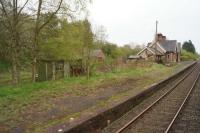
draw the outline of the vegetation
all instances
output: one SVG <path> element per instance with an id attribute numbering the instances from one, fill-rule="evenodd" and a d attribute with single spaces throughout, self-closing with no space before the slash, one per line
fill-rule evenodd
<path id="1" fill-rule="evenodd" d="M 25 68 L 32 73 L 32 81 L 35 82 L 36 68 L 36 61 L 40 59 L 56 60 L 60 60 L 71 61 L 81 60 L 86 74 L 88 78 L 94 70 L 93 69 L 95 64 L 91 61 L 91 52 L 95 49 L 102 49 L 107 57 L 105 63 L 109 66 L 113 66 L 116 62 L 118 58 L 126 58 L 129 54 L 134 54 L 139 50 L 134 50 L 129 46 L 119 47 L 115 44 L 112 44 L 106 41 L 106 30 L 101 25 L 97 32 L 93 34 L 90 22 L 86 18 L 78 20 L 76 20 L 78 13 L 83 11 L 89 1 L 77 0 L 73 3 L 67 3 L 62 0 L 45 2 L 41 0 L 37 0 L 35 6 L 28 0 L 22 3 L 17 0 L 12 1 L 10 0 L 6 1 L 0 1 L 0 25 L 1 29 L 0 34 L 0 41 L 1 51 L 0 49 L 1 60 L 7 61 L 10 66 L 9 71 L 12 75 L 12 83 L 15 85 L 20 83 L 23 78 L 22 74 Z M 61 13 L 65 15 L 57 15 L 57 13 Z M 3 69 L 3 65 L 1 68 Z"/>
<path id="2" fill-rule="evenodd" d="M 140 80 L 140 87 L 151 84 L 172 73 L 176 66 L 168 67 L 150 62 L 136 62 L 124 65 L 128 56 L 137 54 L 141 50 L 139 47 L 133 48 L 128 45 L 120 47 L 116 44 L 111 43 L 106 40 L 107 37 L 106 30 L 103 26 L 97 27 L 97 31 L 93 31 L 90 21 L 88 20 L 86 8 L 88 3 L 92 0 L 74 0 L 70 1 L 60 0 L 26 0 L 22 1 L 18 0 L 0 0 L 0 75 L 0 132 L 5 127 L 11 129 L 21 124 L 27 126 L 27 128 L 33 128 L 34 124 L 30 122 L 28 114 L 35 114 L 39 115 L 41 112 L 45 112 L 53 107 L 55 101 L 68 96 L 87 96 L 98 91 L 98 88 L 102 85 L 108 84 L 110 85 L 116 81 L 121 81 L 131 79 Z M 48 81 L 35 84 L 37 72 L 37 61 L 40 60 L 63 60 L 68 64 L 69 74 L 73 69 L 73 64 L 84 69 L 83 75 L 79 75 L 76 77 L 66 78 L 55 81 Z M 183 44 L 182 60 L 196 60 L 198 56 L 195 51 L 194 45 L 190 41 Z M 102 62 L 93 59 L 92 52 L 97 49 L 102 50 L 106 57 Z M 59 69 L 66 66 L 62 64 L 56 68 L 55 62 L 49 64 L 54 64 L 53 68 L 46 63 L 44 66 L 46 71 L 45 76 L 48 76 L 49 72 L 46 69 L 53 69 L 52 73 L 56 73 L 54 69 Z M 37 123 L 39 128 L 54 124 L 61 120 L 46 120 L 44 116 L 45 122 Z M 126 92 L 112 97 L 108 100 L 116 100 L 129 94 Z M 102 107 L 108 103 L 100 101 Z M 71 115 L 72 116 L 79 116 L 79 112 Z M 8 84 L 12 80 L 12 85 Z M 156 74 L 155 78 L 151 77 Z"/>
<path id="3" fill-rule="evenodd" d="M 184 42 L 183 47 L 182 45 L 182 49 L 186 50 L 188 52 L 195 54 L 196 53 L 196 49 L 195 49 L 194 45 L 191 40 Z"/>
<path id="4" fill-rule="evenodd" d="M 5 72 L 7 72 L 8 71 L 10 67 L 10 63 L 5 60 L 1 59 L 0 60 L 0 73 Z"/>
<path id="5" fill-rule="evenodd" d="M 32 79 L 35 83 L 36 67 L 36 60 L 38 59 L 40 48 L 39 50 L 40 36 L 43 30 L 50 24 L 55 17 L 59 13 L 63 14 L 60 19 L 69 18 L 75 18 L 78 14 L 84 10 L 86 6 L 89 1 L 85 0 L 74 0 L 73 2 L 69 1 L 65 1 L 61 0 L 55 1 L 48 0 L 48 1 L 39 0 L 35 1 L 30 0 L 26 0 L 20 3 L 19 0 L 9 0 L 5 1 L 0 1 L 0 25 L 1 29 L 0 36 L 0 44 L 1 48 L 0 53 L 3 58 L 9 61 L 12 66 L 12 83 L 15 85 L 20 83 L 21 75 L 20 73 L 23 66 L 22 66 L 24 59 L 24 55 L 28 59 L 30 64 L 32 64 Z"/>
<path id="6" fill-rule="evenodd" d="M 39 112 L 34 112 L 34 114 L 41 113 L 41 111 L 46 111 L 52 108 L 54 104 L 52 103 L 60 97 L 73 95 L 78 96 L 82 96 L 84 97 L 94 93 L 94 92 L 98 91 L 98 87 L 104 84 L 111 83 L 115 81 L 119 82 L 125 79 L 136 79 L 141 81 L 142 86 L 138 86 L 140 90 L 143 87 L 147 86 L 160 80 L 165 76 L 171 74 L 173 70 L 177 68 L 177 66 L 169 67 L 164 66 L 164 65 L 148 63 L 149 64 L 144 64 L 138 64 L 138 66 L 134 65 L 127 68 L 119 69 L 115 72 L 103 73 L 97 73 L 90 78 L 89 80 L 84 77 L 76 77 L 55 81 L 50 81 L 39 83 L 27 83 L 14 88 L 11 86 L 4 86 L 0 87 L 1 91 L 0 92 L 0 109 L 1 107 L 0 116 L 0 123 L 5 123 L 9 128 L 15 127 L 21 122 L 26 122 L 23 116 L 29 108 L 34 106 Z M 40 128 L 45 129 L 46 125 L 51 126 L 62 121 L 62 119 L 56 119 L 43 123 L 37 123 L 39 129 Z M 113 100 L 119 100 L 122 96 L 126 96 L 126 92 L 116 96 L 112 96 L 108 101 L 99 101 L 101 107 L 106 105 Z M 154 75 L 160 73 L 160 75 L 152 79 L 152 74 Z M 143 76 L 145 76 L 146 80 L 142 80 Z M 35 125 L 29 125 L 30 128 Z M 70 117 L 66 116 L 65 120 Z M 36 133 L 42 132 L 41 130 Z M 73 117 L 75 115 L 71 114 Z M 134 86 L 135 89 L 137 86 Z"/>
<path id="7" fill-rule="evenodd" d="M 193 60 L 194 61 L 198 59 L 199 57 L 198 53 L 196 53 L 196 50 L 194 45 L 190 39 L 189 41 L 185 41 L 182 47 L 181 58 L 182 62 L 183 61 Z"/>
<path id="8" fill-rule="evenodd" d="M 186 61 L 193 60 L 194 61 L 198 59 L 199 57 L 200 56 L 196 53 L 192 53 L 187 51 L 183 49 L 181 55 L 181 59 L 182 61 Z"/>

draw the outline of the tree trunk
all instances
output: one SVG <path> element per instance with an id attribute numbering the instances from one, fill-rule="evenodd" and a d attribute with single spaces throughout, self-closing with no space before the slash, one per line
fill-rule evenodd
<path id="1" fill-rule="evenodd" d="M 87 79 L 91 78 L 90 77 L 90 66 L 88 61 L 87 70 Z"/>
<path id="2" fill-rule="evenodd" d="M 87 79 L 91 78 L 90 77 L 90 49 L 88 47 L 88 51 L 87 55 L 88 53 L 87 58 L 86 64 L 87 74 Z"/>
<path id="3" fill-rule="evenodd" d="M 17 85 L 18 84 L 17 73 L 17 68 L 16 64 L 13 64 L 12 67 L 12 83 L 13 85 Z"/>
<path id="4" fill-rule="evenodd" d="M 36 64 L 37 62 L 36 63 L 36 59 L 37 61 L 36 56 L 33 57 L 32 68 L 32 82 L 35 82 L 36 80 Z"/>
<path id="5" fill-rule="evenodd" d="M 19 63 L 17 59 L 16 54 L 12 56 L 12 84 L 15 85 L 19 84 L 20 82 L 20 68 Z"/>
<path id="6" fill-rule="evenodd" d="M 33 83 L 36 82 L 36 70 L 37 60 L 38 46 L 38 37 L 39 33 L 38 35 L 38 29 L 36 28 L 35 30 L 33 43 L 32 58 L 33 59 L 32 64 L 32 81 Z"/>

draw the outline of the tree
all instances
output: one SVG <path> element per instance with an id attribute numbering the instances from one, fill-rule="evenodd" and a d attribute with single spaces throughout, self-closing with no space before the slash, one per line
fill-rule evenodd
<path id="1" fill-rule="evenodd" d="M 83 23 L 84 25 L 83 39 L 84 53 L 85 66 L 87 74 L 87 78 L 89 78 L 90 74 L 91 60 L 91 51 L 93 47 L 93 35 L 90 22 L 86 19 Z"/>
<path id="2" fill-rule="evenodd" d="M 107 43 L 103 45 L 102 48 L 102 49 L 106 56 L 111 58 L 114 59 L 115 59 L 120 56 L 121 52 L 118 48 L 116 44 L 108 43 Z"/>
<path id="3" fill-rule="evenodd" d="M 45 30 L 40 34 L 43 35 L 39 45 L 40 53 L 40 57 L 46 59 L 61 59 L 67 61 L 81 59 L 83 56 L 83 49 L 84 33 L 84 28 L 83 21 L 78 21 L 69 23 L 66 19 L 64 20 L 57 20 L 60 21 L 60 27 L 59 29 L 51 30 L 51 33 L 49 34 L 50 29 Z M 56 33 L 56 35 L 49 35 L 53 33 Z M 43 36 L 45 36 L 45 40 L 44 38 Z"/>
<path id="4" fill-rule="evenodd" d="M 71 18 L 71 20 L 75 18 L 85 9 L 87 4 L 91 0 L 74 0 L 70 1 L 60 0 L 56 1 L 48 0 L 26 0 L 22 1 L 16 0 L 0 0 L 0 21 L 1 25 L 5 28 L 0 34 L 4 34 L 7 38 L 3 38 L 0 43 L 2 47 L 0 48 L 5 48 L 9 53 L 12 64 L 12 70 L 13 84 L 18 84 L 20 81 L 20 72 L 22 56 L 24 52 L 28 55 L 31 50 L 32 62 L 32 79 L 35 83 L 36 67 L 36 61 L 37 61 L 40 49 L 39 46 L 41 33 L 50 22 L 56 17 L 67 17 Z M 5 51 L 1 50 L 0 52 L 5 54 Z M 30 47 L 29 44 L 33 44 Z M 26 27 L 26 29 L 23 28 Z"/>
<path id="5" fill-rule="evenodd" d="M 191 40 L 184 42 L 184 43 L 182 47 L 183 49 L 194 54 L 196 53 L 196 51 L 194 45 Z"/>
<path id="6" fill-rule="evenodd" d="M 24 8 L 27 4 L 29 0 L 27 0 L 22 4 L 21 5 L 22 1 L 19 5 L 19 1 L 17 0 L 8 0 L 6 1 L 0 0 L 0 9 L 1 25 L 5 26 L 4 27 L 3 30 L 4 28 L 3 35 L 7 37 L 5 41 L 4 39 L 4 42 L 1 42 L 1 44 L 6 50 L 10 57 L 12 64 L 12 83 L 15 85 L 19 83 L 20 81 L 20 54 L 23 52 L 22 47 L 23 49 L 23 43 L 21 43 L 22 33 L 21 35 L 22 31 L 24 22 L 24 17 L 23 12 L 22 14 Z"/>
<path id="7" fill-rule="evenodd" d="M 38 5 L 36 11 L 36 16 L 33 35 L 33 39 L 32 56 L 33 61 L 32 64 L 32 81 L 35 82 L 36 80 L 36 67 L 37 59 L 39 48 L 39 38 L 41 31 L 53 18 L 58 12 L 60 9 L 63 2 L 63 0 L 59 0 L 58 4 L 55 7 L 54 5 L 56 4 L 53 2 L 54 3 L 48 2 L 48 5 L 45 1 L 41 0 L 38 0 Z M 46 9 L 48 9 L 47 11 L 51 13 L 51 15 L 49 15 L 49 17 L 45 20 L 47 21 L 43 21 L 42 13 L 45 12 L 46 10 L 44 11 L 43 9 L 44 5 Z M 51 7 L 52 8 L 54 7 L 54 11 L 51 11 Z"/>
<path id="8" fill-rule="evenodd" d="M 32 81 L 35 82 L 36 78 L 36 66 L 37 58 L 39 51 L 39 37 L 42 30 L 43 29 L 45 28 L 47 24 L 49 24 L 55 15 L 62 9 L 63 12 L 60 14 L 65 14 L 69 17 L 70 16 L 71 18 L 75 17 L 75 13 L 79 12 L 84 9 L 88 1 L 89 0 L 82 0 L 66 1 L 62 0 L 56 1 L 50 1 L 52 0 L 46 1 L 42 0 L 38 0 L 37 8 L 32 10 L 37 12 L 36 13 L 34 12 L 32 13 L 37 15 L 36 16 L 34 30 L 32 55 L 33 62 L 32 63 Z M 48 18 L 44 22 L 41 16 L 45 13 L 47 12 L 50 14 Z"/>
<path id="9" fill-rule="evenodd" d="M 106 33 L 106 28 L 102 25 L 100 26 L 96 26 L 94 38 L 94 40 L 97 44 L 98 45 L 102 45 L 106 43 L 106 40 L 108 36 Z"/>
<path id="10" fill-rule="evenodd" d="M 9 42 L 7 42 L 8 38 L 8 31 L 4 25 L 3 26 L 2 20 L 3 20 L 1 16 L 0 17 L 1 17 L 0 20 L 0 30 L 1 28 L 0 33 L 0 48 L 1 46 L 0 53 L 0 59 L 9 60 L 8 56 L 5 55 L 9 55 L 9 49 L 7 49 L 8 45 L 7 43 Z"/>

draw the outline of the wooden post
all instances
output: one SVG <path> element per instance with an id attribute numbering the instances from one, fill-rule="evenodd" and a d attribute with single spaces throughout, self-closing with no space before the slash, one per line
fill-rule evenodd
<path id="1" fill-rule="evenodd" d="M 49 64 L 45 63 L 45 68 L 46 74 L 45 72 L 46 76 L 46 80 L 48 80 L 48 65 Z"/>
<path id="2" fill-rule="evenodd" d="M 65 78 L 69 78 L 70 76 L 70 67 L 68 62 L 64 62 L 64 76 Z"/>
<path id="3" fill-rule="evenodd" d="M 52 63 L 53 67 L 53 71 L 52 69 L 53 73 L 52 80 L 56 80 L 56 72 L 55 68 L 56 70 L 55 62 Z"/>

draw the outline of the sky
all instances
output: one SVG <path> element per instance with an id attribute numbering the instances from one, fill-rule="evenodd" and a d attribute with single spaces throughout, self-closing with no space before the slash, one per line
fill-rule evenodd
<path id="1" fill-rule="evenodd" d="M 108 36 L 108 41 L 115 43 L 122 46 L 123 45 L 131 42 L 143 44 L 152 41 L 155 34 L 155 24 L 157 19 L 159 21 L 158 28 L 158 32 L 162 33 L 167 36 L 168 39 L 176 40 L 183 43 L 184 41 L 191 40 L 195 44 L 196 50 L 200 53 L 200 0 L 93 0 L 92 4 L 89 7 L 90 14 L 89 19 L 91 20 L 93 27 L 102 25 L 106 28 Z"/>

